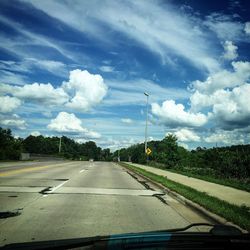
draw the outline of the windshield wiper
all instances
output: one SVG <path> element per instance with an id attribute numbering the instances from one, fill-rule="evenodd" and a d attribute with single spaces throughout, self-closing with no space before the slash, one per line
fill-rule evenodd
<path id="1" fill-rule="evenodd" d="M 72 249 L 80 247 L 83 248 L 89 246 L 95 246 L 95 249 L 106 249 L 107 245 L 113 249 L 124 249 L 125 245 L 129 249 L 138 247 L 142 248 L 148 246 L 149 248 L 153 246 L 160 246 L 163 244 L 175 244 L 177 245 L 184 241 L 188 244 L 192 244 L 196 242 L 206 243 L 211 242 L 216 245 L 218 242 L 223 245 L 224 239 L 227 244 L 235 243 L 233 244 L 241 244 L 242 248 L 240 249 L 247 249 L 250 243 L 249 238 L 249 234 L 243 234 L 238 228 L 227 225 L 215 225 L 207 223 L 194 223 L 182 228 L 137 233 L 133 233 L 105 236 L 100 236 L 84 238 L 57 240 L 34 242 L 8 244 L 1 248 L 0 249 L 16 249 L 20 250 L 25 249 Z M 207 226 L 212 228 L 209 232 L 184 232 L 193 227 L 199 227 L 201 226 Z M 235 242 L 228 241 L 228 239 L 232 239 L 235 238 Z"/>
<path id="2" fill-rule="evenodd" d="M 157 231 L 155 232 L 168 232 L 172 233 L 177 232 L 183 232 L 193 227 L 197 227 L 204 226 L 212 227 L 210 231 L 208 232 L 214 235 L 228 235 L 232 236 L 241 235 L 242 233 L 238 228 L 230 225 L 226 225 L 218 224 L 218 225 L 207 223 L 193 223 L 183 228 L 170 229 Z"/>

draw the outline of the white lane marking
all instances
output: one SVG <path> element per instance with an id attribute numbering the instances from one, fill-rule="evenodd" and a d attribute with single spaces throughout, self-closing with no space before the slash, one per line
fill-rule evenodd
<path id="1" fill-rule="evenodd" d="M 49 195 L 43 195 L 43 197 L 47 197 Z"/>
<path id="2" fill-rule="evenodd" d="M 81 173 L 85 171 L 85 169 L 83 169 L 78 173 Z"/>
<path id="3" fill-rule="evenodd" d="M 52 189 L 52 190 L 47 193 L 52 193 L 56 190 L 61 187 L 66 183 L 69 182 L 67 181 L 69 180 L 65 181 Z"/>

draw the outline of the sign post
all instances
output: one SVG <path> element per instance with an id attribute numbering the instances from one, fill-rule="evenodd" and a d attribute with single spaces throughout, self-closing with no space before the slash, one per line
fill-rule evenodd
<path id="1" fill-rule="evenodd" d="M 149 156 L 152 152 L 150 148 L 147 147 L 146 149 L 147 161 L 147 166 L 149 161 Z"/>

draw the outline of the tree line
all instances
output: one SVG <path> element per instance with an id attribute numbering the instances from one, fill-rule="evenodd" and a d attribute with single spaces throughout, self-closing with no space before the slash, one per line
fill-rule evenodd
<path id="1" fill-rule="evenodd" d="M 97 143 L 90 141 L 83 143 L 79 143 L 65 136 L 61 136 L 61 153 L 59 153 L 59 146 L 60 138 L 55 136 L 55 137 L 33 136 L 31 135 L 24 139 L 20 138 L 14 138 L 10 129 L 4 129 L 0 127 L 0 160 L 17 160 L 20 158 L 20 154 L 25 152 L 33 154 L 40 154 L 53 155 L 57 156 L 59 155 L 68 159 L 79 160 L 87 160 L 91 159 L 95 160 L 110 161 L 112 160 L 112 155 L 109 149 L 102 149 L 95 144 Z"/>
<path id="2" fill-rule="evenodd" d="M 236 145 L 224 147 L 206 148 L 199 147 L 190 151 L 178 145 L 176 136 L 169 134 L 163 140 L 157 141 L 152 141 L 148 142 L 148 146 L 152 151 L 148 158 L 149 164 L 162 168 L 176 170 L 183 172 L 191 172 L 199 174 L 227 178 L 246 179 L 250 180 L 250 145 Z M 69 159 L 82 160 L 87 160 L 92 159 L 97 160 L 108 161 L 117 160 L 119 155 L 121 161 L 130 161 L 143 164 L 147 163 L 147 157 L 144 151 L 144 143 L 136 144 L 127 148 L 123 148 L 112 153 L 111 154 L 110 149 L 102 149 L 95 144 L 92 140 L 84 143 L 79 143 L 65 136 L 61 137 L 61 151 L 60 155 L 58 152 L 60 137 L 55 137 L 33 136 L 31 135 L 24 139 L 18 138 L 14 138 L 10 129 L 4 129 L 0 127 L 0 160 L 18 160 L 20 156 L 21 152 L 25 152 L 37 154 L 58 155 Z"/>
<path id="3" fill-rule="evenodd" d="M 250 145 L 236 145 L 224 147 L 206 148 L 199 147 L 190 151 L 178 145 L 176 136 L 170 134 L 160 141 L 152 141 L 148 142 L 148 146 L 152 151 L 148 158 L 149 164 L 166 169 L 172 169 L 181 172 L 192 172 L 200 175 L 204 175 L 227 178 L 244 179 L 248 179 L 250 182 Z M 144 144 L 140 143 L 114 152 L 116 156 L 120 155 L 120 161 L 126 161 L 131 160 L 132 162 L 144 164 L 147 162 L 147 158 L 144 152 Z"/>

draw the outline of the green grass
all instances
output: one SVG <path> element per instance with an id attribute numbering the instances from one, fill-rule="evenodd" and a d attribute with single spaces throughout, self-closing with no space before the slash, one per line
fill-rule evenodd
<path id="1" fill-rule="evenodd" d="M 171 190 L 198 204 L 215 214 L 216 214 L 238 225 L 245 230 L 250 231 L 250 214 L 249 207 L 244 206 L 240 206 L 234 205 L 207 194 L 203 192 L 198 191 L 194 189 L 179 183 L 170 180 L 162 176 L 157 175 L 140 168 L 121 162 L 120 165 L 143 175 L 158 183 L 162 184 Z"/>
<path id="2" fill-rule="evenodd" d="M 186 170 L 170 169 L 166 169 L 165 167 L 158 164 L 152 163 L 148 164 L 152 167 L 163 169 L 171 172 L 181 174 L 186 176 L 195 178 L 203 180 L 210 182 L 216 183 L 222 185 L 223 185 L 250 192 L 250 184 L 248 183 L 246 183 L 240 180 L 231 179 L 227 179 L 219 176 L 219 177 L 209 175 L 205 174 L 204 175 L 190 171 Z"/>

